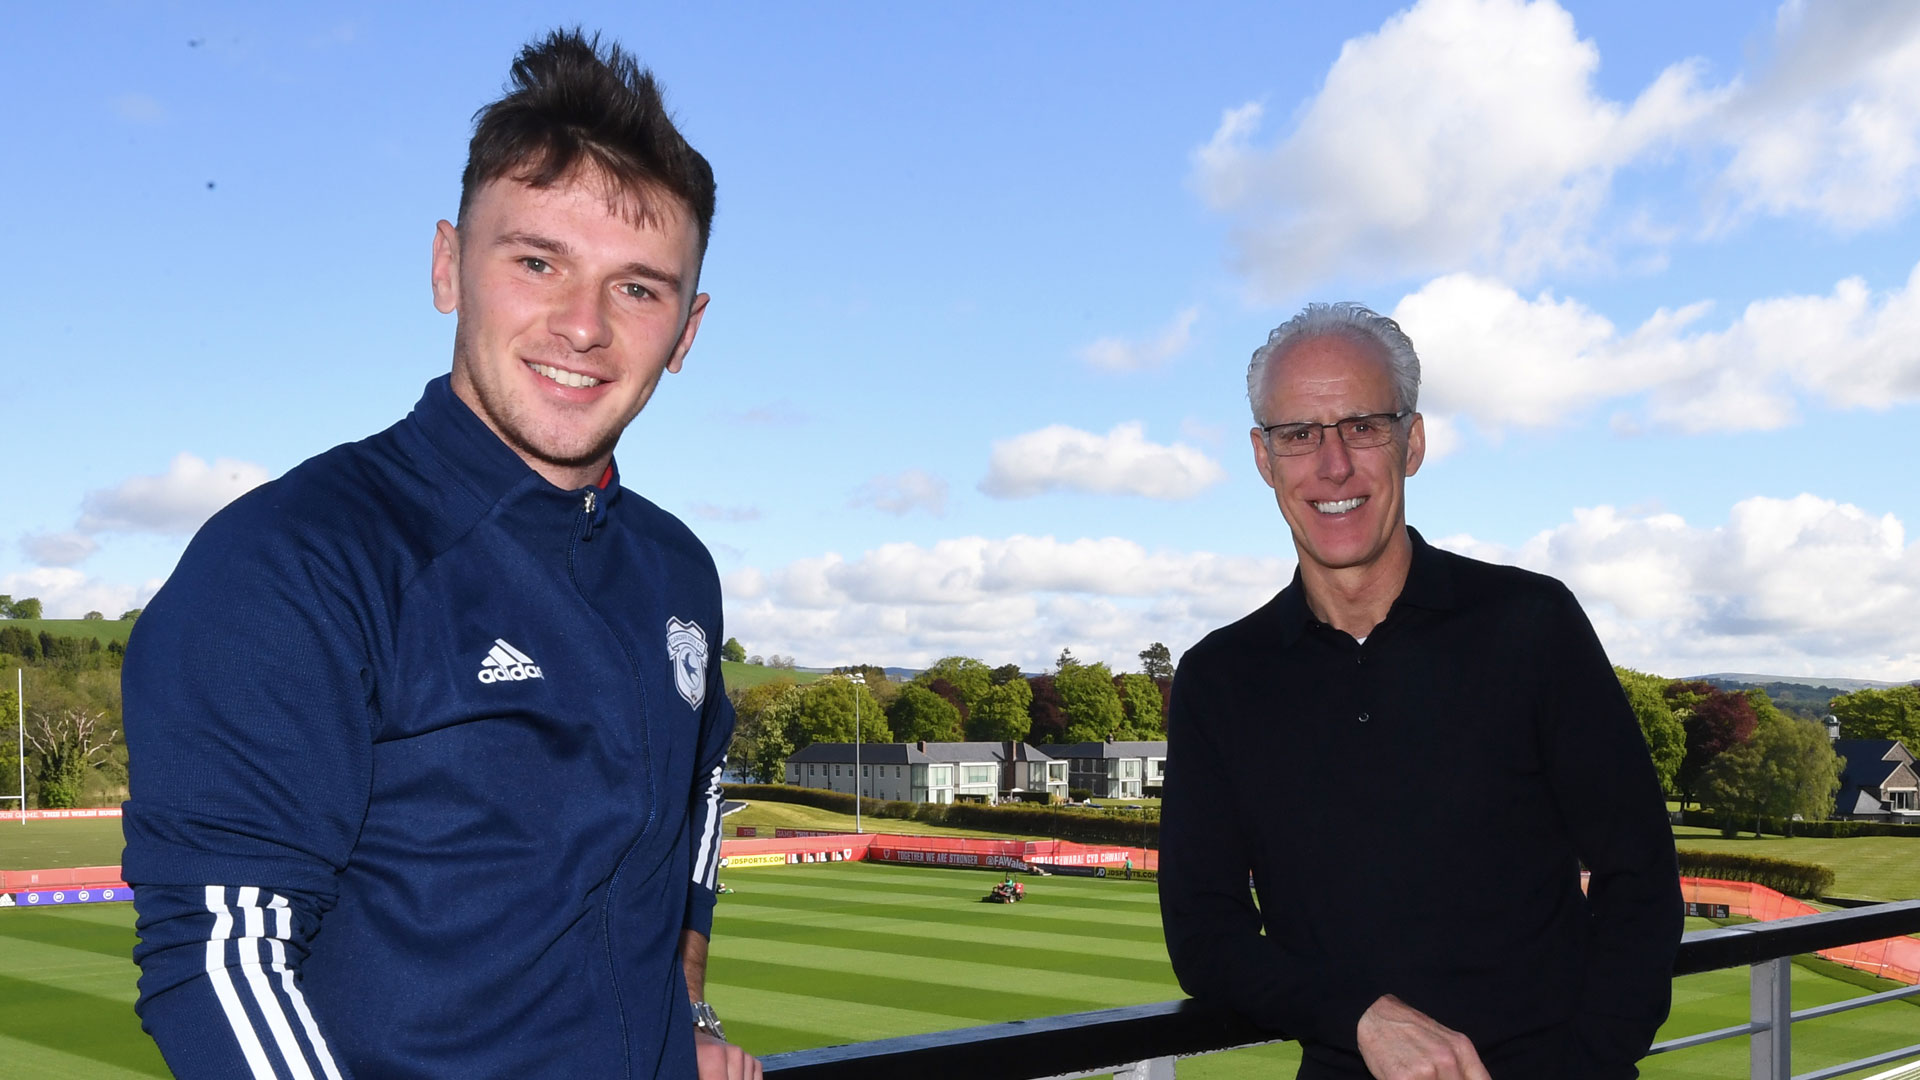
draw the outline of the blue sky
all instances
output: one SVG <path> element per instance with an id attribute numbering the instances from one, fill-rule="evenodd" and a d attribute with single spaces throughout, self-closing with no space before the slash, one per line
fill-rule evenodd
<path id="1" fill-rule="evenodd" d="M 686 519 L 712 548 L 726 584 L 728 633 L 804 664 L 918 664 L 955 652 L 1042 669 L 1062 647 L 1130 669 L 1152 640 L 1176 650 L 1261 603 L 1291 575 L 1291 542 L 1247 451 L 1243 366 L 1266 332 L 1309 299 L 1358 299 L 1402 319 L 1427 364 L 1422 403 L 1437 454 L 1409 484 L 1409 520 L 1446 547 L 1559 575 L 1581 596 L 1615 661 L 1671 675 L 1726 670 L 1899 679 L 1920 677 L 1919 489 L 1908 466 L 1920 392 L 1920 6 L 1574 3 L 1442 0 L 1417 4 L 1075 5 L 542 5 L 335 5 L 271 12 L 248 5 L 106 3 L 0 14 L 0 45 L 29 107 L 6 110 L 0 189 L 12 254 L 0 271 L 14 342 L 2 387 L 15 463 L 0 491 L 0 593 L 41 596 L 55 617 L 143 604 L 203 519 L 243 489 L 399 418 L 450 360 L 452 321 L 432 310 L 426 275 L 433 224 L 454 211 L 472 112 L 497 93 L 517 46 L 552 25 L 577 22 L 623 41 L 657 71 L 688 137 L 716 166 L 720 205 L 703 283 L 714 299 L 685 371 L 668 379 L 618 450 L 626 483 Z"/>

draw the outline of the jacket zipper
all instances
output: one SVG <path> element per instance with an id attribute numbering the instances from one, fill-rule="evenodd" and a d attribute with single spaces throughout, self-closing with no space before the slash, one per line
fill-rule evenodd
<path id="1" fill-rule="evenodd" d="M 621 1031 L 623 1075 L 632 1080 L 631 1040 L 612 939 L 611 908 L 623 870 L 634 849 L 652 832 L 657 815 L 658 799 L 653 776 L 645 685 L 636 659 L 625 643 L 593 606 L 579 582 L 576 565 L 578 543 L 590 539 L 594 527 L 597 491 L 590 489 L 583 496 L 581 524 L 570 540 L 567 557 L 569 579 L 583 603 L 599 617 L 603 627 L 625 656 L 638 700 L 641 720 L 639 728 L 647 787 L 648 814 L 639 839 L 622 856 L 608 880 L 602 904 L 602 936 L 608 964 L 612 997 Z"/>

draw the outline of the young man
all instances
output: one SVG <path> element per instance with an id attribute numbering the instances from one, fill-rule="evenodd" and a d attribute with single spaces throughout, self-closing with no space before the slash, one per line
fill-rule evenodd
<path id="1" fill-rule="evenodd" d="M 1173 691 L 1158 879 L 1169 954 L 1183 987 L 1302 1042 L 1301 1077 L 1459 1080 L 1630 1077 L 1669 1008 L 1671 971 L 1683 919 L 1673 845 L 1647 748 L 1603 651 L 1573 596 L 1557 580 L 1432 549 L 1405 523 L 1404 488 L 1425 454 L 1417 355 L 1396 323 L 1358 305 L 1314 305 L 1274 331 L 1248 370 L 1255 462 L 1291 531 L 1299 563 L 1293 582 L 1259 611 L 1210 635 L 1183 657 Z"/>
<path id="2" fill-rule="evenodd" d="M 138 898 L 141 1018 L 181 1078 L 538 1076 L 757 1078 L 759 1063 L 723 1041 L 702 989 L 719 845 L 719 780 L 733 723 L 714 653 L 723 637 L 717 575 L 705 549 L 679 521 L 619 485 L 612 449 L 666 372 L 680 370 L 709 301 L 696 287 L 715 202 L 711 170 L 668 120 L 653 79 L 620 50 L 559 32 L 518 56 L 509 93 L 479 115 L 464 176 L 458 225 L 437 224 L 431 274 L 435 306 L 457 316 L 452 374 L 431 382 L 413 413 L 385 432 L 318 456 L 237 501 L 203 528 L 137 628 L 123 677 L 132 780 L 124 871 Z"/>

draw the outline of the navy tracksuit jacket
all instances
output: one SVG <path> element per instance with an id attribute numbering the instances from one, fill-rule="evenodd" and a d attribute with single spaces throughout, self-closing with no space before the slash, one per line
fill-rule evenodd
<path id="1" fill-rule="evenodd" d="M 617 484 L 564 492 L 533 473 L 438 378 L 409 417 L 379 435 L 322 454 L 236 501 L 203 528 L 133 631 L 124 672 L 124 717 L 132 768 L 123 875 L 137 890 L 141 1019 L 181 1078 L 600 1078 L 694 1076 L 691 1018 L 677 949 L 681 929 L 710 930 L 719 842 L 719 779 L 734 719 L 720 677 L 721 607 L 716 573 L 704 546 L 674 517 Z"/>

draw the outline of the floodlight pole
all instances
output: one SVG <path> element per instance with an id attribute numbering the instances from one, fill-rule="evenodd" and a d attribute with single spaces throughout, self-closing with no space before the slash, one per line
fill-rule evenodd
<path id="1" fill-rule="evenodd" d="M 861 737 L 860 724 L 860 709 L 859 688 L 853 692 L 856 723 L 854 788 L 855 800 L 856 834 L 863 832 L 861 823 L 860 752 Z M 857 687 L 865 687 L 864 672 L 855 672 L 846 675 L 850 682 Z"/>
<path id="2" fill-rule="evenodd" d="M 24 828 L 27 819 L 26 810 L 26 792 L 24 772 L 24 754 L 25 750 L 24 731 L 24 672 L 22 667 L 16 670 L 17 686 L 16 700 L 18 711 L 17 722 L 18 726 L 19 778 L 20 788 L 19 798 L 20 821 Z"/>

